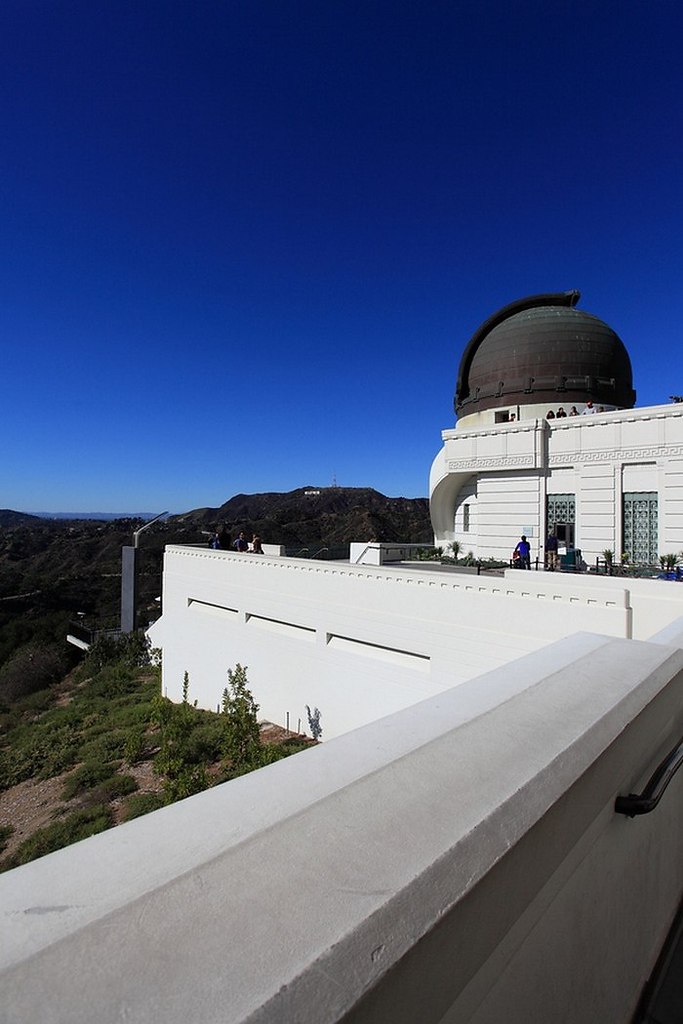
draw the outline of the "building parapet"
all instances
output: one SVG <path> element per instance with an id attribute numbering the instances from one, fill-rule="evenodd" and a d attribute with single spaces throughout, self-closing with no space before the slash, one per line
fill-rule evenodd
<path id="1" fill-rule="evenodd" d="M 7 1020 L 121 1021 L 243 1024 L 400 1022 L 497 1024 L 556 1019 L 559 1005 L 568 1022 L 630 1020 L 683 891 L 683 835 L 679 826 L 683 773 L 650 817 L 632 821 L 614 814 L 615 796 L 636 790 L 683 730 L 683 652 L 678 647 L 578 635 L 350 734 L 0 876 L 2 1008 Z"/>

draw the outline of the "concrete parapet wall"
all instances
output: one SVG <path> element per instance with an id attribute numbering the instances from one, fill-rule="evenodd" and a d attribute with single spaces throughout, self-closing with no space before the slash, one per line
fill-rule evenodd
<path id="1" fill-rule="evenodd" d="M 349 560 L 352 565 L 358 564 L 379 566 L 393 562 L 405 561 L 415 557 L 416 552 L 431 547 L 430 543 L 399 544 L 384 542 L 352 542 L 350 545 Z"/>
<path id="2" fill-rule="evenodd" d="M 519 572 L 514 579 L 476 577 L 424 568 L 355 566 L 169 546 L 165 554 L 163 616 L 149 631 L 154 644 L 163 648 L 163 688 L 170 699 L 181 699 L 184 672 L 190 675 L 190 698 L 206 708 L 217 708 L 226 682 L 226 671 L 238 662 L 248 666 L 250 685 L 264 717 L 283 725 L 288 711 L 291 725 L 307 721 L 305 705 L 321 709 L 325 740 L 428 697 L 581 629 L 616 636 L 630 636 L 630 611 L 623 593 L 599 585 L 573 593 L 547 575 Z"/>
<path id="3" fill-rule="evenodd" d="M 676 777 L 653 815 L 631 821 L 613 813 L 615 795 L 637 790 L 683 731 L 683 652 L 678 648 L 579 634 L 355 732 L 0 876 L 2 1019 L 20 1022 L 215 1024 L 334 1024 L 416 1024 L 525 1024 L 529 1021 L 629 1021 L 683 891 L 683 773 Z"/>
<path id="4" fill-rule="evenodd" d="M 544 581 L 550 577 L 559 590 L 580 595 L 599 589 L 605 594 L 612 593 L 619 602 L 625 601 L 632 611 L 632 635 L 634 639 L 647 639 L 670 623 L 675 622 L 683 613 L 683 585 L 672 581 L 582 573 L 557 573 L 539 574 Z M 504 578 L 513 580 L 518 577 L 519 570 L 506 570 Z"/>

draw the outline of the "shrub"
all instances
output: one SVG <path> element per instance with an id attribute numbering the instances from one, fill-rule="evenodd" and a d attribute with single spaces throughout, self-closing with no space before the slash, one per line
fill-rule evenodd
<path id="1" fill-rule="evenodd" d="M 115 774 L 87 793 L 83 799 L 83 805 L 88 806 L 104 804 L 135 792 L 139 788 L 134 776 Z"/>
<path id="2" fill-rule="evenodd" d="M 132 765 L 137 763 L 142 760 L 147 748 L 147 735 L 144 727 L 137 727 L 129 731 L 125 740 L 123 756 L 127 764 Z"/>
<path id="3" fill-rule="evenodd" d="M 0 825 L 0 853 L 6 849 L 9 840 L 15 831 L 12 825 Z"/>
<path id="4" fill-rule="evenodd" d="M 223 694 L 222 710 L 227 719 L 223 743 L 223 753 L 229 767 L 240 774 L 258 767 L 262 762 L 261 754 L 260 733 L 257 717 L 259 707 L 255 702 L 247 684 L 246 668 L 237 663 L 234 670 L 228 669 L 228 684 Z"/>
<path id="5" fill-rule="evenodd" d="M 93 643 L 83 664 L 83 671 L 91 673 L 98 672 L 107 665 L 120 664 L 130 669 L 148 666 L 151 662 L 150 653 L 152 644 L 143 632 L 135 632 L 128 634 L 102 636 Z"/>
<path id="6" fill-rule="evenodd" d="M 24 864 L 109 828 L 113 823 L 112 811 L 105 804 L 93 807 L 79 810 L 65 818 L 37 831 L 20 845 L 16 852 L 2 863 L 2 871 Z"/>
<path id="7" fill-rule="evenodd" d="M 121 730 L 117 730 L 101 734 L 83 743 L 80 749 L 80 759 L 87 761 L 109 762 L 113 760 L 119 760 L 125 757 L 126 742 L 127 738 L 125 732 Z"/>
<path id="8" fill-rule="evenodd" d="M 189 763 L 196 764 L 204 762 L 212 763 L 220 759 L 223 748 L 224 732 L 224 723 L 218 718 L 212 716 L 212 720 L 204 721 L 200 719 L 188 735 L 185 750 L 185 758 Z M 197 712 L 198 719 L 202 712 Z"/>
<path id="9" fill-rule="evenodd" d="M 62 799 L 66 801 L 93 789 L 116 774 L 119 764 L 105 764 L 95 761 L 87 761 L 66 778 L 62 792 Z"/>
<path id="10" fill-rule="evenodd" d="M 135 793 L 126 800 L 123 807 L 123 820 L 128 821 L 156 810 L 164 806 L 165 802 L 164 798 L 161 794 L 153 793 Z"/>

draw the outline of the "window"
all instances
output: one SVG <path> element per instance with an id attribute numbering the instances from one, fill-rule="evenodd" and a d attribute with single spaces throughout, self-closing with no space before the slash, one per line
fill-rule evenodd
<path id="1" fill-rule="evenodd" d="M 470 505 L 466 503 L 463 507 L 463 532 L 469 532 L 470 528 Z"/>
<path id="2" fill-rule="evenodd" d="M 656 564 L 658 557 L 658 492 L 625 492 L 623 496 L 623 548 L 630 561 L 634 563 Z"/>

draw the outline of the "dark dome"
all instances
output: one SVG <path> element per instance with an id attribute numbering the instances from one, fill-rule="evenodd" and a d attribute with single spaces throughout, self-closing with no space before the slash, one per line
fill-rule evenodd
<path id="1" fill-rule="evenodd" d="M 455 411 L 460 416 L 515 404 L 522 405 L 585 402 L 590 399 L 597 403 L 622 408 L 632 408 L 635 400 L 630 359 L 622 341 L 608 325 L 593 315 L 574 308 L 581 293 L 573 292 L 538 295 L 516 301 L 500 310 L 486 321 L 472 337 L 461 359 L 455 397 Z"/>

